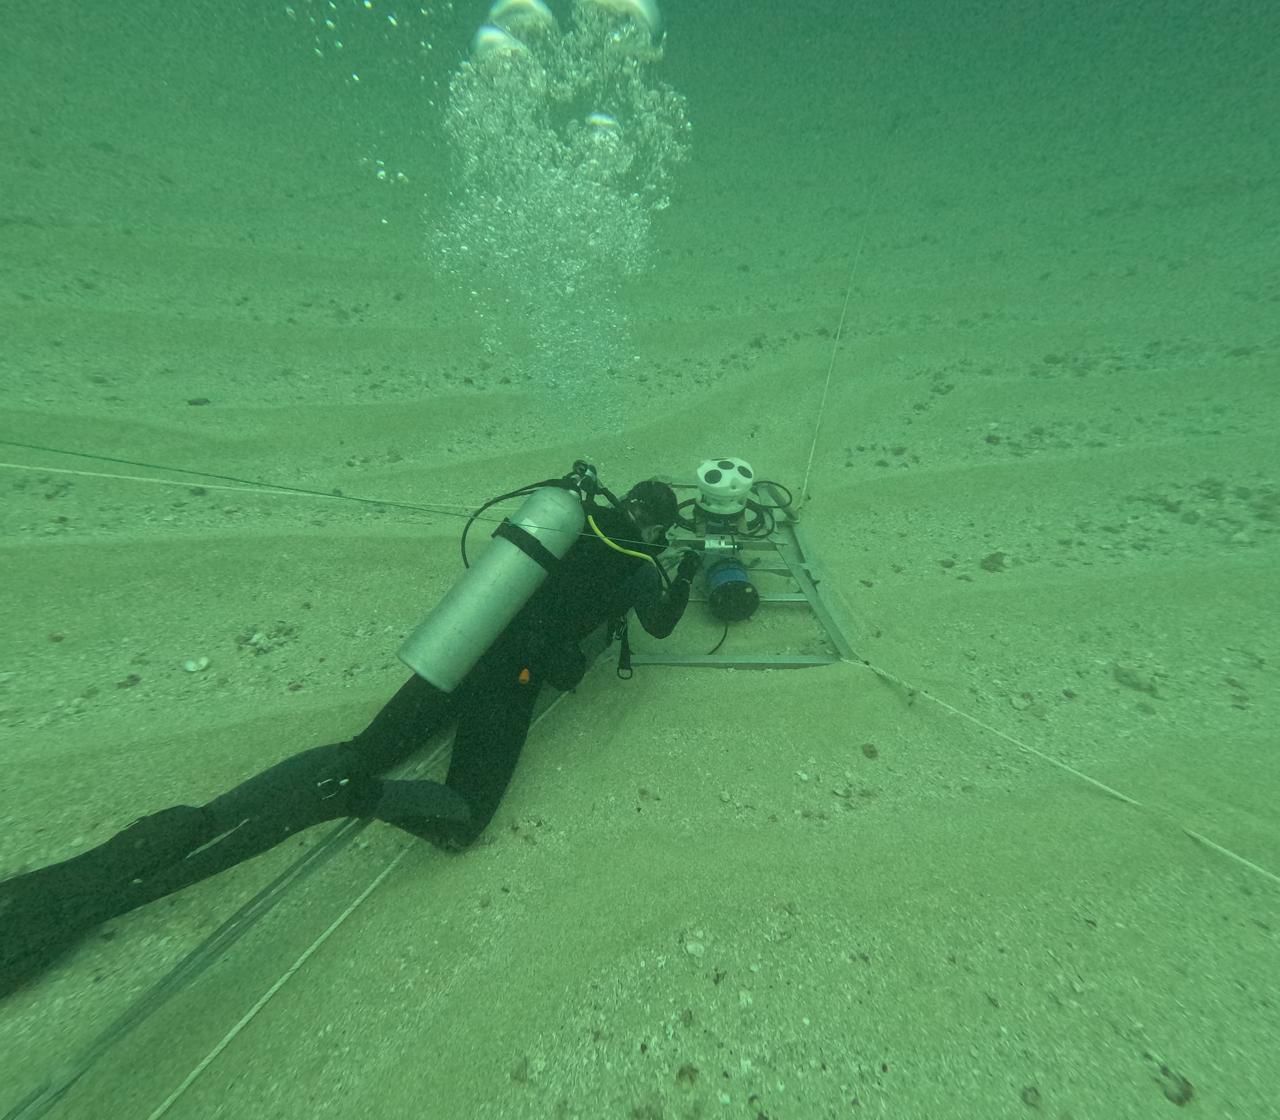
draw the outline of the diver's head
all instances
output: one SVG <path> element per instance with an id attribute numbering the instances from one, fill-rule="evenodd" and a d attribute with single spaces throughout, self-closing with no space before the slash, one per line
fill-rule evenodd
<path id="1" fill-rule="evenodd" d="M 678 503 L 674 490 L 665 483 L 652 479 L 637 483 L 622 498 L 621 507 L 636 525 L 641 539 L 650 544 L 665 543 L 666 534 L 677 521 Z"/>

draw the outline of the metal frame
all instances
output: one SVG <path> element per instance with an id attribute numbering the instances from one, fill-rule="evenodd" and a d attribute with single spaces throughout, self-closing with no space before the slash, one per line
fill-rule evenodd
<path id="1" fill-rule="evenodd" d="M 753 669 L 806 668 L 857 659 L 838 611 L 821 595 L 820 586 L 824 578 L 807 545 L 796 515 L 787 503 L 786 496 L 770 482 L 759 484 L 773 501 L 777 523 L 774 530 L 765 538 L 749 538 L 738 543 L 744 551 L 772 551 L 777 561 L 752 566 L 751 571 L 781 576 L 794 582 L 800 591 L 760 595 L 761 608 L 807 608 L 816 618 L 832 651 L 826 655 L 756 654 L 741 655 L 725 654 L 691 655 L 656 653 L 633 653 L 631 662 L 636 666 L 660 666 Z M 673 541 L 673 548 L 697 543 L 696 537 L 685 537 Z M 699 597 L 690 601 L 705 603 L 705 598 Z"/>

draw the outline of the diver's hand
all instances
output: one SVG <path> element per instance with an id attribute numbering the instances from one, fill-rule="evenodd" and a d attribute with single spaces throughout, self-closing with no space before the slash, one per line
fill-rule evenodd
<path id="1" fill-rule="evenodd" d="M 703 560 L 700 552 L 693 549 L 685 549 L 682 555 L 677 568 L 676 579 L 690 583 L 703 566 Z"/>

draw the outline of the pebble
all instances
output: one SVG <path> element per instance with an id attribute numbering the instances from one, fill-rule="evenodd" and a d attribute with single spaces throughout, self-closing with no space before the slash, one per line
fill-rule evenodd
<path id="1" fill-rule="evenodd" d="M 202 656 L 198 658 L 184 660 L 182 664 L 183 669 L 189 673 L 193 673 L 200 672 L 208 668 L 210 661 L 207 656 Z"/>

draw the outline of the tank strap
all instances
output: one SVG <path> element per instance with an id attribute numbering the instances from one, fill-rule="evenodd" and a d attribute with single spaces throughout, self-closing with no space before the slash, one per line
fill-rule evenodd
<path id="1" fill-rule="evenodd" d="M 547 571 L 551 572 L 559 561 L 538 539 L 521 527 L 512 523 L 509 519 L 504 519 L 493 533 L 492 537 L 505 539 L 514 545 Z"/>

